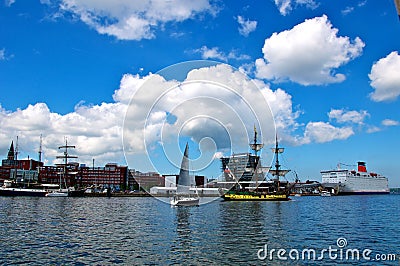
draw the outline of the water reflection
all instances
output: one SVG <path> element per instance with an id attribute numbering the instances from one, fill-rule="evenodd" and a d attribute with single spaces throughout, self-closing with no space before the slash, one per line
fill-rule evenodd
<path id="1" fill-rule="evenodd" d="M 350 248 L 370 248 L 377 252 L 397 253 L 398 241 L 397 235 L 400 235 L 400 214 L 398 210 L 400 196 L 362 197 L 349 197 L 324 198 L 306 197 L 288 202 L 229 202 L 217 201 L 197 207 L 185 207 L 171 208 L 170 205 L 151 198 L 111 198 L 107 199 L 87 198 L 78 199 L 66 198 L 55 199 L 13 198 L 0 197 L 0 264 L 53 265 L 106 265 L 120 263 L 126 265 L 261 265 L 281 264 L 283 261 L 259 261 L 256 252 L 266 244 L 271 248 L 299 249 L 308 248 L 320 249 L 335 246 L 337 237 L 346 237 Z M 297 264 L 291 261 L 287 264 Z"/>

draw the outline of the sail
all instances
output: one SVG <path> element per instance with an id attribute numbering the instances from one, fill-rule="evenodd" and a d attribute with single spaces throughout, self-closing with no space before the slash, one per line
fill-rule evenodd
<path id="1" fill-rule="evenodd" d="M 269 170 L 269 172 L 270 173 L 275 176 L 277 176 L 278 174 L 277 172 L 279 172 L 279 175 L 280 176 L 284 176 L 291 170 L 280 170 L 278 171 L 276 169 L 273 169 Z"/>
<path id="2" fill-rule="evenodd" d="M 262 149 L 264 145 L 264 144 L 257 143 L 255 144 L 249 144 L 250 148 L 255 151 L 258 151 Z"/>
<path id="3" fill-rule="evenodd" d="M 188 144 L 186 144 L 184 155 L 182 159 L 182 161 L 179 175 L 177 187 L 177 194 L 189 194 L 189 190 L 191 186 L 191 181 L 189 173 L 189 162 L 188 155 L 189 153 Z"/>
<path id="4" fill-rule="evenodd" d="M 274 154 L 279 153 L 283 153 L 284 152 L 284 148 L 271 148 L 271 149 Z"/>

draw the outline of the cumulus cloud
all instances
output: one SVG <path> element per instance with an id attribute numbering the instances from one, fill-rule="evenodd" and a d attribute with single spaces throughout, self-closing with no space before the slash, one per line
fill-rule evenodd
<path id="1" fill-rule="evenodd" d="M 356 111 L 352 110 L 353 111 L 349 111 L 342 109 L 332 109 L 328 114 L 329 119 L 331 120 L 335 120 L 339 123 L 348 123 L 363 124 L 365 119 L 366 118 L 370 116 L 370 114 L 365 110 Z"/>
<path id="2" fill-rule="evenodd" d="M 293 7 L 300 6 L 305 6 L 306 8 L 313 9 L 317 8 L 320 5 L 314 0 L 275 0 L 275 3 L 278 8 L 280 13 L 284 16 L 290 13 L 293 9 Z"/>
<path id="3" fill-rule="evenodd" d="M 175 135 L 180 130 L 189 136 L 193 136 L 198 141 L 205 136 L 217 139 L 223 133 L 210 136 L 210 132 L 219 132 L 218 127 L 225 124 L 228 127 L 232 127 L 234 133 L 236 129 L 233 125 L 240 122 L 244 118 L 239 116 L 244 115 L 248 119 L 252 119 L 251 108 L 257 110 L 261 109 L 263 112 L 268 113 L 268 105 L 259 98 L 263 96 L 251 80 L 246 81 L 242 81 L 243 74 L 236 70 L 234 71 L 226 65 L 221 64 L 216 66 L 206 68 L 196 69 L 189 72 L 186 79 L 182 82 L 178 82 L 174 80 L 167 81 L 163 77 L 155 75 L 145 83 L 135 95 L 127 114 L 127 118 L 134 131 L 136 127 L 134 125 L 140 123 L 145 123 L 146 128 L 150 126 L 154 127 L 158 125 L 169 129 L 163 136 L 167 138 L 169 134 Z M 147 114 L 163 114 L 166 118 L 168 114 L 173 115 L 177 119 L 171 124 Z M 144 114 L 142 121 L 134 120 L 138 113 Z M 269 90 L 268 86 L 264 84 L 262 90 Z M 148 131 L 149 135 L 153 135 L 154 131 Z M 252 99 L 257 99 L 262 103 L 258 103 Z M 150 87 L 154 93 L 149 94 Z M 130 79 L 137 79 L 137 77 L 131 76 Z M 131 90 L 135 90 L 126 86 L 125 88 Z M 237 139 L 244 137 L 236 135 Z M 258 97 L 251 98 L 257 94 L 258 92 Z M 209 129 L 214 127 L 214 131 Z M 236 127 L 239 131 L 240 126 Z M 181 129 L 184 124 L 186 126 Z M 142 132 L 135 132 L 141 134 Z"/>
<path id="4" fill-rule="evenodd" d="M 215 59 L 220 60 L 226 62 L 231 59 L 236 60 L 246 60 L 250 59 L 250 56 L 242 54 L 238 54 L 235 50 L 231 50 L 228 54 L 222 51 L 217 47 L 208 48 L 207 46 L 202 46 L 201 48 L 193 50 L 194 53 L 200 53 L 203 60 L 204 59 Z"/>
<path id="5" fill-rule="evenodd" d="M 238 24 L 239 22 L 239 27 L 238 29 L 239 33 L 245 37 L 246 37 L 252 32 L 256 30 L 257 25 L 257 21 L 253 21 L 244 19 L 242 16 L 238 16 L 237 19 Z"/>
<path id="6" fill-rule="evenodd" d="M 274 33 L 270 38 L 266 39 L 262 50 L 264 57 L 256 60 L 256 77 L 273 80 L 278 82 L 288 80 L 304 85 L 317 85 L 342 82 L 345 78 L 345 74 L 336 73 L 337 69 L 360 55 L 365 44 L 357 36 L 353 42 L 347 37 L 338 36 L 338 29 L 334 28 L 326 15 L 312 19 L 308 19 L 289 30 L 278 33 Z"/>
<path id="7" fill-rule="evenodd" d="M 181 22 L 185 20 L 193 18 L 197 15 L 207 13 L 214 15 L 218 11 L 216 6 L 212 5 L 208 0 L 188 1 L 183 0 L 161 1 L 152 1 L 148 0 L 138 1 L 123 0 L 113 1 L 72 0 L 62 0 L 58 12 L 64 14 L 71 14 L 75 17 L 96 30 L 98 33 L 113 36 L 121 40 L 133 40 L 150 39 L 155 37 L 155 29 L 164 24 L 170 22 Z"/>
<path id="8" fill-rule="evenodd" d="M 374 92 L 369 95 L 371 99 L 376 102 L 389 101 L 393 101 L 397 99 L 400 94 L 400 77 L 399 73 L 400 65 L 400 56 L 397 51 L 393 51 L 388 55 L 384 58 L 382 58 L 377 62 L 373 64 L 370 74 L 368 75 L 370 80 L 370 85 L 374 88 Z"/>
<path id="9" fill-rule="evenodd" d="M 29 104 L 25 109 L 18 109 L 12 112 L 1 109 L 0 114 L 1 135 L 4 142 L 0 143 L 2 150 L 6 149 L 10 142 L 10 138 L 19 136 L 21 155 L 35 158 L 39 143 L 39 136 L 43 134 L 43 149 L 45 158 L 48 163 L 56 163 L 55 157 L 59 154 L 58 146 L 64 145 L 64 137 L 67 137 L 70 144 L 78 146 L 76 152 L 80 157 L 79 161 L 88 163 L 95 157 L 97 162 L 104 163 L 112 161 L 120 161 L 123 157 L 121 143 L 122 122 L 126 107 L 119 103 L 102 103 L 101 105 L 87 106 L 80 106 L 76 107 L 75 111 L 64 115 L 51 112 L 45 103 Z"/>
<path id="10" fill-rule="evenodd" d="M 385 119 L 380 123 L 384 126 L 398 126 L 400 124 L 399 121 L 394 120 L 390 119 Z"/>
<path id="11" fill-rule="evenodd" d="M 350 127 L 337 128 L 325 122 L 308 122 L 302 137 L 292 136 L 294 132 L 304 127 L 296 122 L 301 113 L 294 109 L 291 96 L 281 88 L 273 90 L 263 80 L 243 78 L 243 73 L 223 64 L 195 69 L 188 72 L 184 81 L 168 80 L 160 74 L 150 74 L 143 76 L 136 74 L 125 74 L 121 79 L 119 89 L 113 93 L 113 102 L 93 105 L 77 104 L 73 112 L 62 114 L 52 112 L 45 103 L 36 103 L 15 111 L 8 111 L 0 107 L 0 147 L 5 153 L 9 146 L 12 137 L 19 136 L 21 155 L 28 154 L 33 158 L 38 149 L 40 133 L 43 135 L 43 150 L 47 163 L 54 163 L 59 151 L 57 147 L 64 144 L 64 137 L 68 137 L 68 143 L 77 147 L 75 153 L 79 158 L 79 162 L 91 164 L 93 157 L 99 165 L 109 162 L 124 162 L 124 155 L 137 155 L 141 158 L 152 152 L 153 147 L 168 145 L 178 147 L 178 136 L 187 137 L 196 142 L 205 154 L 209 153 L 209 160 L 216 160 L 225 152 L 238 152 L 249 149 L 247 145 L 255 123 L 265 145 L 272 144 L 274 139 L 275 125 L 281 136 L 297 144 L 306 144 L 312 142 L 325 142 L 349 137 L 354 133 Z M 341 118 L 346 121 L 359 121 L 349 114 L 349 118 Z M 348 111 L 331 117 L 346 117 Z M 180 153 L 172 152 L 166 156 L 173 157 Z M 177 165 L 181 159 L 178 155 Z M 137 164 L 129 166 L 136 168 Z"/>
<path id="12" fill-rule="evenodd" d="M 336 127 L 328 123 L 324 122 L 309 122 L 305 129 L 303 143 L 307 143 L 314 142 L 320 143 L 329 142 L 335 140 L 340 140 L 347 139 L 355 133 L 351 127 Z"/>

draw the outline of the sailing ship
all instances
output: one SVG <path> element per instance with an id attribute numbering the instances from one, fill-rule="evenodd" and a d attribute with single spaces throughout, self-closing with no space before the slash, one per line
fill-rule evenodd
<path id="1" fill-rule="evenodd" d="M 178 181 L 176 194 L 174 196 L 171 200 L 171 206 L 198 206 L 200 198 L 199 197 L 196 189 L 196 194 L 190 194 L 190 188 L 194 185 L 190 177 L 189 172 L 189 157 L 188 159 L 189 152 L 189 148 L 187 142 L 186 145 L 183 158 L 182 159 L 180 171 Z"/>
<path id="2" fill-rule="evenodd" d="M 284 148 L 279 148 L 277 136 L 275 146 L 272 150 L 275 155 L 275 169 L 268 168 L 268 172 L 272 174 L 274 177 L 271 184 L 266 187 L 259 187 L 261 183 L 259 179 L 260 174 L 264 174 L 263 170 L 267 167 L 261 167 L 261 162 L 260 158 L 257 154 L 263 147 L 263 143 L 258 143 L 257 138 L 257 131 L 254 126 L 254 142 L 249 144 L 254 153 L 255 162 L 253 165 L 254 168 L 252 172 L 255 180 L 255 187 L 244 187 L 236 177 L 234 179 L 237 183 L 237 185 L 233 187 L 221 196 L 224 200 L 231 201 L 285 201 L 290 200 L 289 195 L 289 190 L 287 181 L 285 184 L 281 183 L 279 177 L 285 176 L 290 170 L 281 169 L 280 167 L 278 155 L 284 151 Z M 227 168 L 224 172 L 228 172 L 228 175 L 232 176 L 232 172 Z M 265 179 L 264 175 L 261 179 Z"/>
<path id="3" fill-rule="evenodd" d="M 50 192 L 49 192 L 44 196 L 49 197 L 58 197 L 79 196 L 83 196 L 84 190 L 80 191 L 76 190 L 73 188 L 67 188 L 66 181 L 66 176 L 69 174 L 77 174 L 68 171 L 68 159 L 73 158 L 78 158 L 77 156 L 73 156 L 68 153 L 68 149 L 71 148 L 75 148 L 75 146 L 73 145 L 68 145 L 68 142 L 66 137 L 65 139 L 65 145 L 57 147 L 59 148 L 57 149 L 64 149 L 64 152 L 62 156 L 58 156 L 55 158 L 59 159 L 63 159 L 65 163 L 59 164 L 56 165 L 58 166 L 62 166 L 63 170 L 63 171 L 59 173 L 59 188 Z M 64 182 L 64 187 L 63 184 L 63 180 Z"/>

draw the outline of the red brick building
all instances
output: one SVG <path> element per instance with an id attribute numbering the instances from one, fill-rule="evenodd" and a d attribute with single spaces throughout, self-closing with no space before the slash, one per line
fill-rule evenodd
<path id="1" fill-rule="evenodd" d="M 136 189 L 141 190 L 150 191 L 150 188 L 156 186 L 165 186 L 165 177 L 155 172 L 150 172 L 144 173 L 137 171 L 133 169 L 129 169 L 128 189 Z"/>
<path id="2" fill-rule="evenodd" d="M 84 165 L 80 165 L 77 163 L 68 163 L 66 170 L 65 183 L 69 186 L 89 187 L 93 185 L 103 187 L 110 187 L 120 189 L 126 188 L 128 170 L 127 166 L 122 166 L 112 163 L 106 164 L 105 167 L 88 167 Z M 45 166 L 40 168 L 40 174 L 39 176 L 40 182 L 50 184 L 58 184 L 61 176 L 63 184 L 64 180 L 63 174 L 64 172 L 64 166 Z"/>
<path id="3" fill-rule="evenodd" d="M 59 184 L 61 179 L 62 184 L 66 184 L 68 188 L 69 187 L 74 186 L 78 184 L 77 179 L 77 175 L 79 172 L 79 164 L 77 163 L 68 163 L 66 166 L 66 174 L 64 177 L 64 166 L 44 166 L 39 168 L 39 182 L 45 184 Z"/>
<path id="4" fill-rule="evenodd" d="M 127 187 L 128 179 L 128 166 L 120 166 L 114 163 L 109 163 L 102 167 L 93 167 L 81 166 L 79 169 L 79 173 L 77 177 L 78 182 L 81 186 L 86 187 L 93 185 L 99 185 L 105 187 L 111 187 L 115 188 L 124 189 Z"/>
<path id="5" fill-rule="evenodd" d="M 0 168 L 0 185 L 6 180 L 13 178 L 15 179 L 19 176 L 36 176 L 37 180 L 37 174 L 35 173 L 39 167 L 43 166 L 43 163 L 32 159 L 17 160 L 13 143 L 12 141 L 10 148 L 8 152 L 7 159 L 3 159 Z"/>

